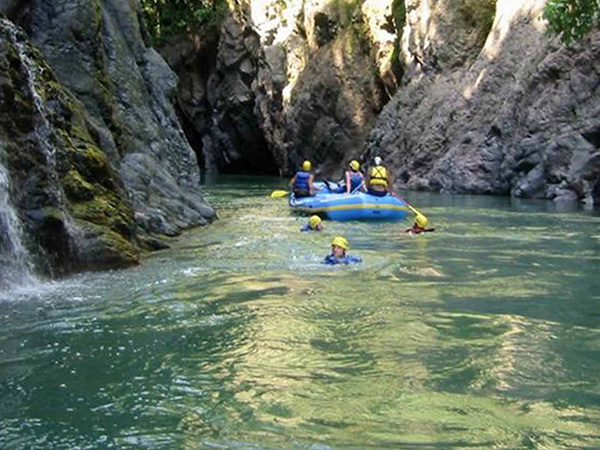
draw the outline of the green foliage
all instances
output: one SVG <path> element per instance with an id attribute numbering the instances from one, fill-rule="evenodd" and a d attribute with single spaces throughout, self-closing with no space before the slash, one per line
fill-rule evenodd
<path id="1" fill-rule="evenodd" d="M 222 19 L 227 9 L 227 4 L 226 0 L 141 0 L 144 17 L 149 31 L 156 43 L 161 44 L 167 37 L 193 29 L 197 29 Z"/>
<path id="2" fill-rule="evenodd" d="M 561 39 L 568 45 L 571 41 L 580 39 L 596 25 L 600 22 L 600 0 L 548 0 L 544 10 L 544 18 L 548 21 L 550 30 L 557 34 L 561 35 Z"/>
<path id="3" fill-rule="evenodd" d="M 400 58 L 400 42 L 404 27 L 406 23 L 406 6 L 404 0 L 393 0 L 392 5 L 392 16 L 394 28 L 396 30 L 397 36 L 394 44 L 394 48 L 391 59 L 392 70 L 399 83 L 404 75 L 404 66 L 402 61 Z"/>
<path id="4" fill-rule="evenodd" d="M 404 0 L 393 0 L 392 5 L 392 13 L 394 24 L 396 30 L 399 35 L 401 34 L 406 22 L 406 8 Z"/>

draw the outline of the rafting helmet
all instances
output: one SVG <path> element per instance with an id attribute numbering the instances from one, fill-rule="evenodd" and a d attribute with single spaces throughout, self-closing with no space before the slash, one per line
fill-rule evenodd
<path id="1" fill-rule="evenodd" d="M 318 216 L 316 215 L 314 215 L 310 217 L 308 221 L 309 227 L 313 230 L 315 230 L 316 229 L 318 225 L 322 223 L 322 219 Z"/>
<path id="2" fill-rule="evenodd" d="M 345 250 L 345 251 L 349 250 L 349 245 L 348 240 L 341 236 L 336 236 L 333 240 L 331 244 L 333 246 L 338 246 Z"/>
<path id="3" fill-rule="evenodd" d="M 381 165 L 382 163 L 382 158 L 378 156 L 375 156 L 373 160 L 374 164 L 377 166 Z"/>
<path id="4" fill-rule="evenodd" d="M 359 161 L 353 160 L 349 163 L 350 168 L 354 171 L 358 171 L 360 167 Z"/>
<path id="5" fill-rule="evenodd" d="M 305 160 L 302 165 L 302 169 L 305 171 L 310 171 L 312 168 L 312 164 L 309 160 Z"/>
<path id="6" fill-rule="evenodd" d="M 426 228 L 428 224 L 428 219 L 423 215 L 419 213 L 415 217 L 415 224 L 420 228 Z"/>

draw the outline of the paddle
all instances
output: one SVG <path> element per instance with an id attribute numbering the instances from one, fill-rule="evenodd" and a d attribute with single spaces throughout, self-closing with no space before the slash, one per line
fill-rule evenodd
<path id="1" fill-rule="evenodd" d="M 409 210 L 416 216 L 420 215 L 422 216 L 428 221 L 427 217 L 418 210 L 406 202 L 406 200 L 401 198 L 401 197 L 396 194 L 390 192 L 391 194 L 392 195 L 399 199 L 403 200 L 406 204 Z"/>
<path id="2" fill-rule="evenodd" d="M 272 198 L 281 198 L 289 195 L 290 193 L 289 191 L 277 190 L 276 190 L 272 192 L 270 196 Z"/>

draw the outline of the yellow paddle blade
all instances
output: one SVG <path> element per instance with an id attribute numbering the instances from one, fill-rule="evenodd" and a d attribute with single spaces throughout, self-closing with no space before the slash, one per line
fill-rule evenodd
<path id="1" fill-rule="evenodd" d="M 424 215 L 421 213 L 415 208 L 408 204 L 407 205 L 407 206 L 411 212 L 412 212 L 416 215 Z"/>
<path id="2" fill-rule="evenodd" d="M 289 191 L 277 190 L 276 190 L 271 193 L 271 198 L 279 198 L 284 197 L 289 195 Z"/>
<path id="3" fill-rule="evenodd" d="M 419 220 L 426 225 L 429 222 L 426 216 L 419 211 L 415 208 L 410 205 L 407 204 L 407 206 L 411 212 L 415 215 L 415 219 L 420 218 L 418 217 L 422 218 Z"/>

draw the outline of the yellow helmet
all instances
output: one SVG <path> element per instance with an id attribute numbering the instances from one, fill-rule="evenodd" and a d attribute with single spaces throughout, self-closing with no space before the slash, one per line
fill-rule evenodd
<path id="1" fill-rule="evenodd" d="M 425 216 L 421 214 L 417 214 L 415 217 L 415 223 L 418 227 L 422 228 L 426 228 L 428 224 L 428 220 Z"/>
<path id="2" fill-rule="evenodd" d="M 318 216 L 316 215 L 314 215 L 310 217 L 308 221 L 309 227 L 314 230 L 318 225 L 322 223 L 322 219 Z"/>
<path id="3" fill-rule="evenodd" d="M 338 246 L 345 250 L 349 250 L 349 245 L 348 240 L 341 236 L 336 236 L 333 240 L 331 244 L 333 246 Z"/>
<path id="4" fill-rule="evenodd" d="M 312 168 L 312 164 L 309 160 L 305 160 L 302 165 L 302 169 L 305 171 L 310 171 Z"/>
<path id="5" fill-rule="evenodd" d="M 355 171 L 358 171 L 360 167 L 360 164 L 355 160 L 351 160 L 349 164 L 350 168 Z"/>

